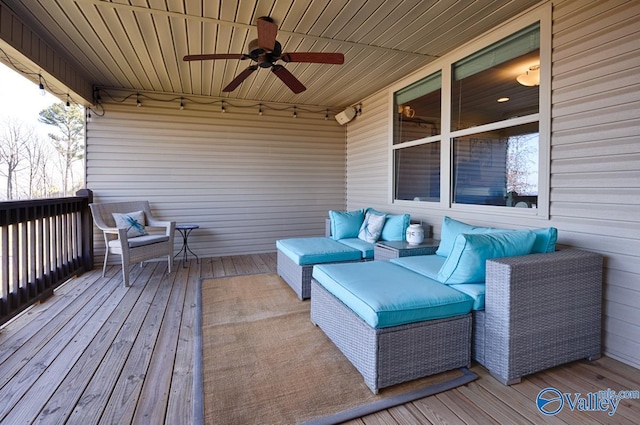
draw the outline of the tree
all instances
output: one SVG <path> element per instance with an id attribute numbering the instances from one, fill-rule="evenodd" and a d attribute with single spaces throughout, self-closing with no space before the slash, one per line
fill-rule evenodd
<path id="1" fill-rule="evenodd" d="M 537 157 L 538 153 L 538 135 L 537 134 L 528 134 L 509 137 L 508 141 L 507 162 L 507 192 L 515 192 L 520 195 L 537 194 L 537 184 L 531 182 L 531 177 L 537 175 L 538 167 Z"/>
<path id="2" fill-rule="evenodd" d="M 24 161 L 27 154 L 27 148 L 29 143 L 33 137 L 33 131 L 14 119 L 7 119 L 1 127 L 0 138 L 0 162 L 6 165 L 6 171 L 0 173 L 5 176 L 7 180 L 6 191 L 6 199 L 10 200 L 14 198 L 16 191 L 17 174 L 20 170 L 20 166 Z"/>
<path id="3" fill-rule="evenodd" d="M 28 199 L 47 197 L 51 195 L 51 190 L 50 179 L 48 169 L 48 160 L 50 157 L 50 151 L 39 138 L 34 138 L 26 145 L 26 157 L 29 163 L 27 181 L 27 188 L 25 191 L 25 197 Z"/>
<path id="4" fill-rule="evenodd" d="M 73 163 L 84 158 L 84 147 L 83 143 L 84 121 L 83 111 L 77 106 L 66 107 L 64 103 L 60 102 L 50 106 L 39 113 L 39 121 L 46 124 L 54 126 L 58 129 L 58 134 L 49 133 L 49 136 L 57 152 L 61 155 L 63 164 L 63 196 L 69 196 L 69 180 L 71 177 L 71 187 L 73 187 Z"/>

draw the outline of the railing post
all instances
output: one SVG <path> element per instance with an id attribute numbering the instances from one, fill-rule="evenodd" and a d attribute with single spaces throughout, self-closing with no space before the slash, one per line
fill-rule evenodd
<path id="1" fill-rule="evenodd" d="M 93 230 L 93 222 L 89 206 L 89 204 L 93 202 L 93 192 L 88 189 L 81 189 L 76 192 L 76 196 L 82 197 L 86 198 L 81 215 L 82 248 L 82 255 L 85 271 L 89 271 L 93 269 L 94 263 L 94 253 Z"/>

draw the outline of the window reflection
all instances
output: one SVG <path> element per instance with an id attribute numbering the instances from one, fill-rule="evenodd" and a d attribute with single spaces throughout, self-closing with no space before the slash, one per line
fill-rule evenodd
<path id="1" fill-rule="evenodd" d="M 437 202 L 440 200 L 440 142 L 434 142 L 425 144 L 396 150 L 395 153 L 396 186 L 394 199 Z"/>
<path id="2" fill-rule="evenodd" d="M 493 132 L 479 133 L 472 136 L 453 139 L 453 199 L 455 203 L 506 206 L 525 206 L 531 208 L 537 206 L 538 184 L 538 162 L 539 152 L 538 123 L 533 123 L 504 129 Z"/>

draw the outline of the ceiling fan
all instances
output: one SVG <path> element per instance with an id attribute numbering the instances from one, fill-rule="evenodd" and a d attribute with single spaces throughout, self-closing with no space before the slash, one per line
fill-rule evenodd
<path id="1" fill-rule="evenodd" d="M 276 61 L 330 64 L 344 64 L 344 55 L 340 53 L 316 52 L 282 52 L 282 46 L 276 39 L 278 27 L 270 17 L 261 17 L 256 20 L 258 38 L 249 42 L 249 54 L 210 54 L 188 55 L 184 57 L 184 61 L 212 60 L 221 59 L 238 59 L 242 60 L 249 59 L 257 63 L 249 66 L 238 75 L 221 91 L 230 92 L 234 90 L 248 77 L 259 68 L 268 68 L 296 94 L 306 90 L 305 86 L 290 72 Z"/>

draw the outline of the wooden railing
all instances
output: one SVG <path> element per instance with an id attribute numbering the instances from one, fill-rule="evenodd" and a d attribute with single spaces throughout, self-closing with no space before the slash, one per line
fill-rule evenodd
<path id="1" fill-rule="evenodd" d="M 93 226 L 89 206 L 92 201 L 92 192 L 88 190 L 81 190 L 73 197 L 4 202 L 0 202 L 0 324 L 4 323 L 34 303 L 41 301 L 52 295 L 55 288 L 75 275 L 79 275 L 93 268 Z"/>

